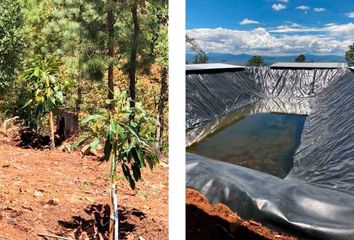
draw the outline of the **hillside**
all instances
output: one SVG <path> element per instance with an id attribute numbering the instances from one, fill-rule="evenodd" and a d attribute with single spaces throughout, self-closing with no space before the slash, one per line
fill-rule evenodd
<path id="1" fill-rule="evenodd" d="M 239 64 L 244 65 L 252 56 L 253 55 L 243 54 L 236 55 L 232 54 L 212 53 L 208 53 L 209 61 L 211 63 L 219 62 L 226 63 L 227 63 Z M 345 61 L 344 56 L 332 55 L 317 55 L 305 54 L 306 61 L 323 62 L 343 62 Z M 293 62 L 294 60 L 297 56 L 293 55 L 294 56 L 290 55 L 291 56 L 262 56 L 266 64 L 271 64 L 275 62 Z M 186 55 L 186 59 L 187 63 L 191 63 L 192 62 L 195 55 L 194 53 L 187 53 Z"/>

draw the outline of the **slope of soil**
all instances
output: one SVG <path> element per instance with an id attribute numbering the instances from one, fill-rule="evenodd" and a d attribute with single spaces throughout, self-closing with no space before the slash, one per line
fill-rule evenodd
<path id="1" fill-rule="evenodd" d="M 187 240 L 216 240 L 220 239 L 225 240 L 234 239 L 243 240 L 247 239 L 258 240 L 295 240 L 296 238 L 288 236 L 282 233 L 277 233 L 270 230 L 258 223 L 253 221 L 247 221 L 243 220 L 239 217 L 226 206 L 220 203 L 218 203 L 213 206 L 210 204 L 207 198 L 197 191 L 192 189 L 186 189 L 186 222 Z"/>
<path id="2" fill-rule="evenodd" d="M 25 239 L 46 239 L 37 235 L 39 233 L 46 233 L 64 236 L 70 239 L 107 239 L 108 229 L 110 189 L 109 163 L 101 163 L 89 158 L 81 158 L 80 152 L 67 153 L 58 150 L 46 151 L 20 148 L 0 141 L 0 240 Z M 168 217 L 168 170 L 166 165 L 160 165 L 152 172 L 148 169 L 142 172 L 143 180 L 137 184 L 136 190 L 131 190 L 121 174 L 117 185 L 119 202 L 120 234 L 121 239 L 167 239 Z"/>

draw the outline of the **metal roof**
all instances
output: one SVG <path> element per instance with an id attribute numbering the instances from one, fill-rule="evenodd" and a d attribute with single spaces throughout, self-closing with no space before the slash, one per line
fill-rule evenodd
<path id="1" fill-rule="evenodd" d="M 271 65 L 271 68 L 276 69 L 323 69 L 343 68 L 347 68 L 348 66 L 348 64 L 347 63 L 337 62 L 279 62 Z"/>
<path id="2" fill-rule="evenodd" d="M 186 72 L 189 73 L 207 72 L 208 73 L 213 72 L 217 72 L 236 71 L 240 71 L 245 70 L 245 67 L 243 66 L 227 64 L 219 63 L 210 63 L 206 64 L 187 64 L 186 67 Z"/>

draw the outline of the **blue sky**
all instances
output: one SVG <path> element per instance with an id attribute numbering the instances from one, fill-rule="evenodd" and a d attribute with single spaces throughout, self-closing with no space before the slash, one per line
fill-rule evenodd
<path id="1" fill-rule="evenodd" d="M 348 45 L 354 42 L 354 0 L 255 0 L 204 0 L 186 0 L 187 16 L 187 34 L 196 39 L 199 44 L 208 52 L 214 52 L 238 54 L 244 53 L 248 54 L 273 55 L 291 55 L 305 53 L 324 55 L 328 54 L 343 55 Z"/>

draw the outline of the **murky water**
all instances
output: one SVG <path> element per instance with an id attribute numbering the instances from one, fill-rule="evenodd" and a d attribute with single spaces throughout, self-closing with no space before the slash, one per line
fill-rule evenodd
<path id="1" fill-rule="evenodd" d="M 293 165 L 293 156 L 300 142 L 301 134 L 306 117 L 302 115 L 277 114 L 273 113 L 258 113 L 252 115 L 246 116 L 227 126 L 218 130 L 201 142 L 193 145 L 187 149 L 187 151 L 218 160 L 247 167 L 283 178 L 284 178 L 291 169 Z"/>

